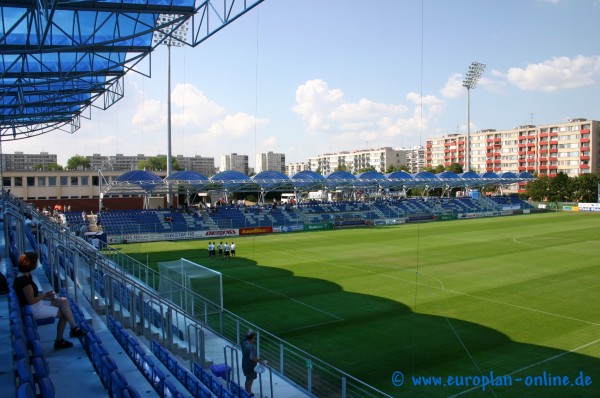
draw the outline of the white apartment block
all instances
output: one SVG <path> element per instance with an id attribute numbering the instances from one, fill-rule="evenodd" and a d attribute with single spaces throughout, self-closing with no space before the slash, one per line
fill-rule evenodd
<path id="1" fill-rule="evenodd" d="M 182 155 L 177 155 L 175 159 L 180 168 L 184 170 L 193 171 L 200 173 L 207 177 L 210 177 L 216 173 L 215 165 L 215 161 L 213 157 L 203 157 L 199 155 L 192 157 L 185 157 Z"/>
<path id="2" fill-rule="evenodd" d="M 48 165 L 57 163 L 57 155 L 46 152 L 41 152 L 38 154 L 26 154 L 22 152 L 16 152 L 13 154 L 2 153 L 2 170 L 6 171 L 17 170 L 35 170 L 36 168 L 47 169 Z"/>
<path id="3" fill-rule="evenodd" d="M 345 167 L 349 172 L 358 174 L 361 170 L 373 167 L 377 171 L 385 173 L 390 165 L 398 166 L 407 164 L 407 154 L 408 150 L 402 149 L 394 149 L 390 147 L 384 147 L 376 149 L 366 149 L 333 153 L 329 153 L 309 158 L 309 169 L 320 173 L 325 176 L 335 171 L 341 167 Z"/>
<path id="4" fill-rule="evenodd" d="M 426 152 L 425 147 L 420 146 L 416 146 L 412 148 L 400 148 L 396 150 L 406 151 L 406 164 L 410 173 L 413 174 L 417 173 L 423 170 L 426 166 Z"/>
<path id="5" fill-rule="evenodd" d="M 256 156 L 255 172 L 257 174 L 263 171 L 275 171 L 285 173 L 285 154 L 281 153 L 274 153 L 270 151 L 266 153 L 257 153 Z"/>
<path id="6" fill-rule="evenodd" d="M 220 171 L 237 171 L 247 175 L 249 174 L 249 168 L 248 155 L 239 155 L 236 153 L 232 153 L 227 155 L 221 155 L 221 166 Z"/>
<path id="7" fill-rule="evenodd" d="M 483 130 L 470 134 L 470 169 L 479 173 L 488 171 L 517 173 L 526 171 L 532 174 L 554 176 L 559 172 L 563 172 L 570 176 L 576 176 L 586 173 L 597 173 L 600 169 L 600 139 L 600 121 L 572 118 L 569 122 L 537 126 L 531 125 L 519 126 L 509 130 Z M 466 134 L 450 134 L 427 140 L 426 149 L 426 165 L 435 167 L 440 164 L 447 166 L 457 162 L 465 167 L 466 155 Z"/>
<path id="8" fill-rule="evenodd" d="M 285 166 L 285 174 L 290 177 L 291 177 L 297 173 L 302 171 L 309 170 L 309 164 L 304 162 L 297 162 L 295 163 L 290 163 Z"/>

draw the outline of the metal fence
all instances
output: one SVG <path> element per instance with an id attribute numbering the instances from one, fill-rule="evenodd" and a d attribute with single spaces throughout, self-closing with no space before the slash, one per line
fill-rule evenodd
<path id="1" fill-rule="evenodd" d="M 30 239 L 45 262 L 49 278 L 57 291 L 64 287 L 76 297 L 83 296 L 99 314 L 112 315 L 126 327 L 151 341 L 155 339 L 182 357 L 201 364 L 227 361 L 224 347 L 240 348 L 247 330 L 252 329 L 257 332 L 257 348 L 260 356 L 268 359 L 269 368 L 264 381 L 267 386 L 273 387 L 271 375 L 276 375 L 308 396 L 321 397 L 391 397 L 386 394 L 232 313 L 209 302 L 194 292 L 181 286 L 182 295 L 168 298 L 160 295 L 157 290 L 161 278 L 158 272 L 113 248 L 105 246 L 98 251 L 87 242 L 56 223 L 39 216 L 36 236 L 29 235 Z M 16 241 L 15 246 L 18 251 L 23 251 L 27 228 L 22 209 L 7 203 L 4 211 L 6 240 Z M 277 389 L 270 396 L 277 396 Z"/>

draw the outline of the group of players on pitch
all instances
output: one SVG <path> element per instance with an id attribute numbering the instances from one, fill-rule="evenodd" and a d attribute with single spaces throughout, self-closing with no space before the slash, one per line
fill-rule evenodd
<path id="1" fill-rule="evenodd" d="M 209 258 L 216 258 L 218 253 L 218 258 L 227 258 L 236 256 L 236 244 L 232 241 L 230 245 L 227 241 L 226 243 L 220 242 L 217 246 L 216 242 L 208 242 L 208 250 Z"/>

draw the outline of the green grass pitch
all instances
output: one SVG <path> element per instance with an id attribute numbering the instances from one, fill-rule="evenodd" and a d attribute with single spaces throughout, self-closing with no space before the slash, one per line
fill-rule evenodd
<path id="1" fill-rule="evenodd" d="M 147 243 L 120 245 L 122 251 L 153 266 L 159 261 L 184 258 L 223 272 L 224 304 L 227 309 L 358 378 L 394 396 L 435 397 L 461 396 L 476 397 L 600 397 L 600 214 L 552 213 L 520 216 L 404 225 L 390 227 L 236 237 L 237 257 L 229 260 L 207 258 L 207 240 Z M 478 381 L 467 377 L 509 375 L 501 385 L 471 388 Z M 446 386 L 414 386 L 412 376 L 441 376 Z M 404 385 L 394 387 L 391 376 L 398 371 L 404 374 Z M 586 386 L 571 385 L 582 374 Z M 451 385 L 446 384 L 449 376 L 456 377 Z"/>

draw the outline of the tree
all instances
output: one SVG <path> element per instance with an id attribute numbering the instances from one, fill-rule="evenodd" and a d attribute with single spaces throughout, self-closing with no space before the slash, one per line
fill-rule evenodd
<path id="1" fill-rule="evenodd" d="M 45 165 L 41 163 L 39 163 L 34 165 L 34 170 L 38 171 L 43 170 L 53 171 L 56 170 L 63 170 L 63 168 L 62 166 L 55 163 L 50 163 Z"/>
<path id="2" fill-rule="evenodd" d="M 374 166 L 368 166 L 370 167 L 363 168 L 359 170 L 359 173 L 362 173 L 372 171 L 377 171 Z"/>
<path id="3" fill-rule="evenodd" d="M 463 173 L 463 167 L 458 163 L 453 163 L 445 169 L 448 171 L 454 172 L 455 174 L 459 174 Z"/>
<path id="4" fill-rule="evenodd" d="M 592 174 L 586 173 L 574 178 L 573 181 L 572 188 L 573 188 L 571 201 L 576 202 L 591 203 L 595 203 L 598 199 L 598 186 L 600 183 L 600 174 Z"/>
<path id="5" fill-rule="evenodd" d="M 391 164 L 386 170 L 386 174 L 387 174 L 398 171 L 403 171 L 410 172 L 408 165 L 404 164 L 400 165 L 395 165 Z"/>
<path id="6" fill-rule="evenodd" d="M 83 156 L 79 155 L 73 155 L 67 162 L 67 170 L 85 170 L 91 168 L 91 164 L 90 160 Z"/>
<path id="7" fill-rule="evenodd" d="M 163 155 L 164 156 L 149 157 L 147 160 L 138 162 L 138 170 L 158 171 L 167 170 L 167 157 Z M 181 170 L 181 169 L 177 162 L 176 158 L 172 157 L 172 169 L 176 171 Z"/>
<path id="8" fill-rule="evenodd" d="M 443 164 L 438 164 L 438 165 L 434 167 L 432 166 L 428 166 L 423 169 L 423 171 L 426 171 L 434 174 L 438 174 L 446 170 Z"/>
<path id="9" fill-rule="evenodd" d="M 334 171 L 334 172 L 339 171 L 348 171 L 348 167 L 345 164 L 341 163 L 343 164 L 339 164 L 337 168 Z"/>
<path id="10" fill-rule="evenodd" d="M 548 200 L 552 202 L 566 202 L 571 201 L 573 192 L 573 185 L 571 180 L 567 174 L 563 172 L 559 172 L 555 177 L 550 180 L 549 189 L 549 195 Z"/>
<path id="11" fill-rule="evenodd" d="M 536 179 L 527 183 L 526 191 L 526 195 L 532 200 L 537 201 L 545 201 L 549 199 L 550 193 L 550 179 L 546 174 Z"/>

